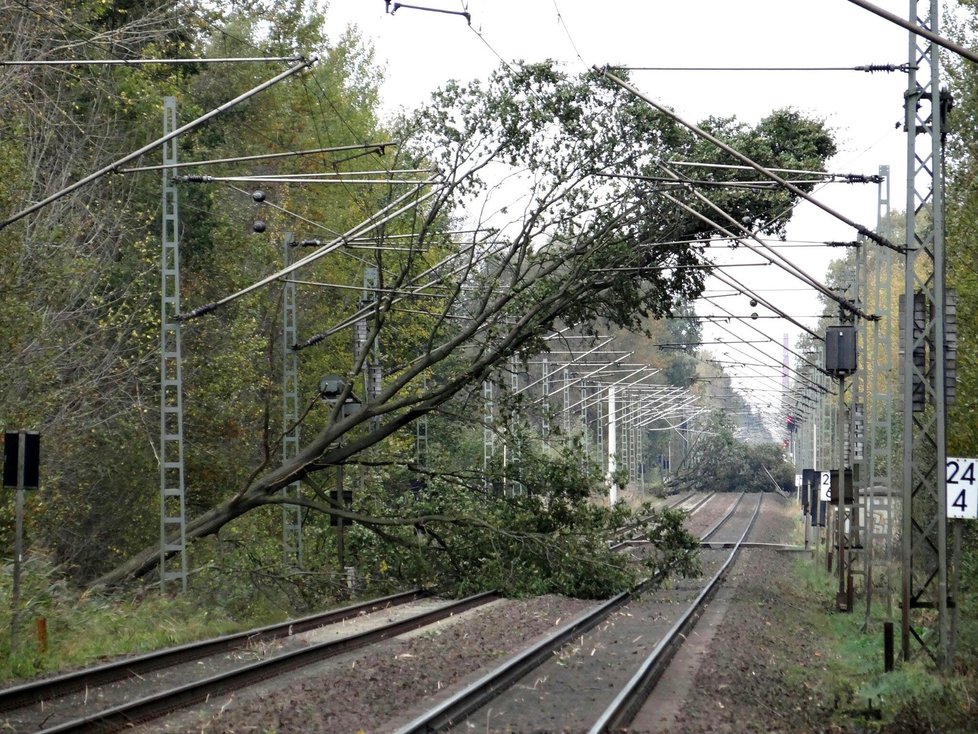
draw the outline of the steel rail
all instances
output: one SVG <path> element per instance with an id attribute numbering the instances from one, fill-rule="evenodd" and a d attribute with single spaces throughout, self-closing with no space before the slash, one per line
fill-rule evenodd
<path id="1" fill-rule="evenodd" d="M 694 497 L 696 493 L 695 491 L 690 491 L 688 494 L 682 497 L 679 497 L 665 503 L 665 507 L 669 509 L 674 509 L 688 501 Z"/>
<path id="2" fill-rule="evenodd" d="M 727 559 L 690 606 L 674 624 L 607 708 L 589 730 L 589 734 L 598 734 L 621 731 L 630 724 L 647 699 L 649 694 L 663 674 L 672 658 L 701 615 L 707 603 L 715 593 L 721 581 L 732 565 L 745 539 L 752 529 L 760 512 L 764 494 L 759 492 L 758 501 L 750 520 Z M 733 510 L 740 505 L 739 499 Z"/>
<path id="3" fill-rule="evenodd" d="M 0 711 L 9 711 L 57 698 L 88 688 L 118 681 L 130 676 L 138 676 L 167 667 L 237 649 L 256 642 L 279 639 L 320 627 L 411 602 L 430 596 L 429 592 L 416 589 L 281 623 L 201 641 L 193 642 L 111 662 L 0 690 Z"/>
<path id="4" fill-rule="evenodd" d="M 553 653 L 570 640 L 590 630 L 664 577 L 666 570 L 643 581 L 631 590 L 625 591 L 592 609 L 583 613 L 563 627 L 552 633 L 538 643 L 506 661 L 453 696 L 396 730 L 395 734 L 424 734 L 443 731 L 456 725 L 472 713 L 481 708 L 528 673 L 552 657 Z M 737 509 L 739 501 L 727 513 L 723 519 L 729 519 Z"/>
<path id="5" fill-rule="evenodd" d="M 711 492 L 704 497 L 700 499 L 691 507 L 687 510 L 685 510 L 690 516 L 694 514 L 708 502 L 714 497 L 716 496 L 717 492 Z"/>
<path id="6" fill-rule="evenodd" d="M 484 592 L 452 603 L 440 608 L 354 635 L 297 649 L 275 657 L 246 665 L 234 670 L 148 696 L 42 730 L 38 734 L 63 734 L 69 732 L 116 732 L 207 700 L 212 697 L 290 672 L 299 668 L 409 632 L 498 599 L 499 595 L 494 592 Z"/>
<path id="7" fill-rule="evenodd" d="M 630 537 L 621 537 L 629 530 L 635 530 L 632 527 L 621 529 L 615 536 L 617 542 L 612 542 L 610 546 L 610 550 L 616 551 L 624 547 L 647 544 L 649 541 L 640 538 Z M 710 493 L 705 496 L 696 500 L 692 507 L 682 510 L 690 516 L 697 511 L 714 497 L 717 493 Z M 677 509 L 690 500 L 694 498 L 697 493 L 694 491 L 683 497 L 670 503 L 663 505 L 667 509 Z"/>
<path id="8" fill-rule="evenodd" d="M 731 514 L 735 512 L 746 495 L 746 493 L 741 493 L 731 511 L 712 526 L 700 537 L 701 543 L 708 541 L 711 536 L 715 533 Z"/>

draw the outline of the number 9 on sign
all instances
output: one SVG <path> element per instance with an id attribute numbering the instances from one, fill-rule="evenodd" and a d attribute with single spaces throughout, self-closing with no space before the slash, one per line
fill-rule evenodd
<path id="1" fill-rule="evenodd" d="M 956 458 L 948 457 L 946 464 L 946 513 L 948 518 L 969 519 L 978 519 L 978 476 L 976 476 L 978 459 L 974 458 Z"/>

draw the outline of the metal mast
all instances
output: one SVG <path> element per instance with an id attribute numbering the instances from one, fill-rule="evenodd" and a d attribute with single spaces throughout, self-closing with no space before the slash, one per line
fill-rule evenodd
<path id="1" fill-rule="evenodd" d="M 872 602 L 875 580 L 876 551 L 882 548 L 882 585 L 884 593 L 885 619 L 892 619 L 892 591 L 891 573 L 893 550 L 892 536 L 894 516 L 895 477 L 891 467 L 893 462 L 893 347 L 892 278 L 894 254 L 890 248 L 879 248 L 874 251 L 874 265 L 872 269 L 869 292 L 873 301 L 870 305 L 871 310 L 879 315 L 880 319 L 872 323 L 872 338 L 868 341 L 869 362 L 873 367 L 871 384 L 867 393 L 867 422 L 869 426 L 866 461 L 868 469 L 868 504 L 866 564 L 866 624 L 872 621 Z M 890 191 L 890 167 L 883 165 L 879 169 L 877 232 L 889 239 Z M 885 518 L 885 526 L 879 527 L 873 518 Z M 880 487 L 887 493 L 877 496 Z"/>
<path id="2" fill-rule="evenodd" d="M 489 470 L 493 460 L 495 452 L 494 400 L 492 379 L 488 378 L 483 382 L 482 390 L 483 402 L 483 479 L 488 490 L 489 487 Z"/>
<path id="3" fill-rule="evenodd" d="M 948 665 L 950 648 L 949 597 L 944 469 L 946 461 L 944 223 L 942 148 L 943 102 L 939 84 L 939 46 L 911 32 L 909 39 L 909 82 L 905 100 L 905 128 L 908 135 L 905 280 L 903 311 L 903 397 L 904 423 L 902 553 L 903 557 L 901 654 L 909 660 L 913 639 L 941 667 Z M 938 34 L 939 0 L 910 0 L 910 21 Z M 924 631 L 924 615 L 936 612 L 938 618 L 925 624 L 932 630 L 936 624 L 937 637 Z"/>
<path id="4" fill-rule="evenodd" d="M 382 390 L 382 383 L 381 348 L 379 335 L 374 335 L 367 358 L 365 382 L 365 401 L 370 402 L 376 402 Z M 363 280 L 364 296 L 362 305 L 374 304 L 378 299 L 379 277 L 379 269 L 373 266 L 365 267 Z M 379 424 L 379 416 L 373 419 L 374 426 Z"/>
<path id="5" fill-rule="evenodd" d="M 427 412 L 415 421 L 415 461 L 418 468 L 422 469 L 427 467 L 429 446 L 428 439 L 428 419 Z M 422 389 L 426 390 L 428 385 L 427 376 L 422 378 Z"/>
<path id="6" fill-rule="evenodd" d="M 615 476 L 617 468 L 617 449 L 616 445 L 617 431 L 616 423 L 617 419 L 615 385 L 610 385 L 607 392 L 608 410 L 607 474 L 609 487 L 609 504 L 612 508 L 617 503 L 617 488 L 615 482 Z"/>
<path id="7" fill-rule="evenodd" d="M 161 295 L 161 414 L 160 471 L 161 526 L 160 531 L 160 589 L 165 591 L 169 581 L 178 581 L 185 593 L 187 586 L 186 534 L 182 383 L 181 326 L 176 317 L 180 312 L 180 280 L 178 191 L 173 178 L 177 161 L 177 136 L 163 143 L 163 168 Z M 164 97 L 163 116 L 164 137 L 177 129 L 176 97 Z"/>
<path id="8" fill-rule="evenodd" d="M 297 456 L 299 447 L 298 356 L 293 347 L 297 342 L 296 287 L 294 280 L 290 277 L 285 280 L 283 291 L 282 377 L 283 423 L 282 458 L 284 464 Z M 300 569 L 302 565 L 302 512 L 299 506 L 292 504 L 283 504 L 283 561 L 286 568 Z M 284 242 L 284 262 L 287 267 L 290 263 L 291 251 L 296 245 L 292 232 L 286 232 Z M 299 497 L 301 482 L 295 481 L 282 491 L 285 499 Z"/>
<path id="9" fill-rule="evenodd" d="M 545 356 L 542 360 L 542 401 L 541 436 L 545 444 L 549 440 L 550 432 L 550 403 L 549 399 L 550 393 L 550 377 L 549 360 Z"/>

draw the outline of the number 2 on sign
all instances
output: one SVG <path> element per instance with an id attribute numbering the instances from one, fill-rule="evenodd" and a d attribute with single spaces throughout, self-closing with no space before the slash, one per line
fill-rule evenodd
<path id="1" fill-rule="evenodd" d="M 976 465 L 978 459 L 972 458 L 960 458 L 948 457 L 946 464 L 946 513 L 948 518 L 969 519 L 978 519 L 978 479 L 976 479 Z"/>
<path id="2" fill-rule="evenodd" d="M 832 501 L 831 483 L 831 474 L 827 471 L 820 471 L 820 491 L 819 498 L 821 501 L 830 502 Z"/>

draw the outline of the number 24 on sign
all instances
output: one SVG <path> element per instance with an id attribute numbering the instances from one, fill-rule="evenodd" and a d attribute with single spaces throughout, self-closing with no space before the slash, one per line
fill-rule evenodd
<path id="1" fill-rule="evenodd" d="M 956 458 L 948 457 L 946 464 L 946 480 L 947 518 L 978 519 L 978 477 L 976 477 L 978 458 Z"/>

